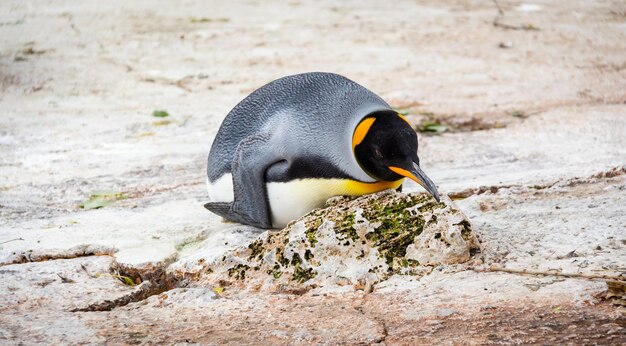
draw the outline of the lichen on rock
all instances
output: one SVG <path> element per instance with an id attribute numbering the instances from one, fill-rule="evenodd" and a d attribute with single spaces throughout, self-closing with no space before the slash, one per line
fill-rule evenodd
<path id="1" fill-rule="evenodd" d="M 440 204 L 427 194 L 403 193 L 390 190 L 359 197 L 336 197 L 329 200 L 324 208 L 316 209 L 279 231 L 265 231 L 252 243 L 229 252 L 218 261 L 208 266 L 201 277 L 200 284 L 262 289 L 316 287 L 330 285 L 353 285 L 357 287 L 367 287 L 395 275 L 423 275 L 429 273 L 433 266 L 455 264 L 467 261 L 480 247 L 467 218 L 457 209 L 449 198 L 443 197 Z"/>

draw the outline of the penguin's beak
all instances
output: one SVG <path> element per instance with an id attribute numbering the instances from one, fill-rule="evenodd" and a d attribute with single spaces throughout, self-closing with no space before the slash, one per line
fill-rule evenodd
<path id="1" fill-rule="evenodd" d="M 423 172 L 419 165 L 413 162 L 411 168 L 407 170 L 399 167 L 391 166 L 390 165 L 389 169 L 400 175 L 404 176 L 411 179 L 420 185 L 430 193 L 434 197 L 437 202 L 440 202 L 439 194 L 435 185 L 431 179 Z"/>

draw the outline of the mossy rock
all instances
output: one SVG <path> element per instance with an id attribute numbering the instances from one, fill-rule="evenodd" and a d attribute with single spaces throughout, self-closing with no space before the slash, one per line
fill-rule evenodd
<path id="1" fill-rule="evenodd" d="M 328 201 L 324 208 L 314 210 L 281 230 L 264 232 L 253 243 L 230 252 L 219 261 L 209 266 L 202 281 L 210 285 L 267 288 L 294 288 L 347 284 L 364 287 L 386 279 L 392 275 L 425 275 L 436 265 L 449 265 L 465 262 L 480 249 L 478 241 L 472 232 L 471 225 L 465 216 L 455 207 L 450 199 L 445 196 L 440 204 L 427 194 L 406 194 L 389 190 L 374 194 L 358 197 L 336 197 Z"/>

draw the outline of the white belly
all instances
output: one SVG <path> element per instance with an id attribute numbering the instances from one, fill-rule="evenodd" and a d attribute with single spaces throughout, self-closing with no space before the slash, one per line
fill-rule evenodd
<path id="1" fill-rule="evenodd" d="M 214 182 L 212 184 L 208 179 L 206 179 L 209 198 L 210 202 L 232 202 L 234 199 L 234 193 L 232 179 L 232 174 L 228 173 L 222 176 Z"/>
<path id="2" fill-rule="evenodd" d="M 279 228 L 285 227 L 290 221 L 295 220 L 312 210 L 323 206 L 327 199 L 334 196 L 340 196 L 344 195 L 357 196 L 371 193 L 388 189 L 395 189 L 402 184 L 403 179 L 393 182 L 377 182 L 367 183 L 344 179 L 301 179 L 283 183 L 267 183 L 268 199 L 270 203 L 272 218 L 272 223 L 274 227 Z"/>
<path id="3" fill-rule="evenodd" d="M 390 188 L 394 189 L 401 185 L 402 180 L 394 182 L 381 182 L 365 183 L 342 179 L 300 179 L 288 182 L 273 182 L 266 184 L 273 228 L 283 228 L 291 221 L 299 218 L 314 209 L 323 206 L 328 198 L 341 195 L 361 195 L 375 192 Z M 232 174 L 225 174 L 213 183 L 207 182 L 209 197 L 212 202 L 230 202 L 234 201 L 233 194 Z"/>
<path id="4" fill-rule="evenodd" d="M 314 209 L 323 206 L 326 200 L 331 197 L 342 194 L 339 184 L 334 183 L 332 179 L 302 179 L 289 182 L 279 183 L 276 182 L 267 184 L 267 190 L 272 216 L 272 223 L 275 228 L 283 228 L 291 221 L 299 218 Z"/>

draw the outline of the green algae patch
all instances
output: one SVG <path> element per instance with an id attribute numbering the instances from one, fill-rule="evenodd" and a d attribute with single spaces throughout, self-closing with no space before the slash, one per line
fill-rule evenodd
<path id="1" fill-rule="evenodd" d="M 387 219 L 377 228 L 372 232 L 367 234 L 366 238 L 372 242 L 373 246 L 377 247 L 380 254 L 384 257 L 387 264 L 393 268 L 394 259 L 398 258 L 403 259 L 406 254 L 407 247 L 414 242 L 415 237 L 421 234 L 425 222 L 421 216 L 411 217 L 405 215 L 397 218 L 391 217 Z"/>
<path id="2" fill-rule="evenodd" d="M 300 282 L 298 283 L 303 283 L 315 277 L 318 274 L 312 269 L 314 268 L 304 268 L 299 265 L 295 265 L 293 275 L 292 277 L 293 281 Z"/>
<path id="3" fill-rule="evenodd" d="M 305 268 L 303 266 L 303 262 L 299 255 L 295 253 L 290 263 L 293 267 L 293 273 L 292 280 L 301 283 L 303 283 L 315 277 L 317 273 L 311 267 Z"/>
<path id="4" fill-rule="evenodd" d="M 99 191 L 90 193 L 89 198 L 85 201 L 80 204 L 79 207 L 85 210 L 96 209 L 102 208 L 108 206 L 116 201 L 121 200 L 128 198 L 125 192 L 109 191 Z"/>
<path id="5" fill-rule="evenodd" d="M 248 245 L 248 247 L 251 251 L 251 255 L 247 258 L 250 260 L 255 258 L 259 260 L 262 258 L 263 254 L 263 244 L 262 240 L 258 239 L 252 243 Z"/>
<path id="6" fill-rule="evenodd" d="M 350 211 L 344 212 L 339 215 L 338 219 L 335 223 L 334 230 L 336 234 L 341 234 L 344 240 L 349 239 L 356 241 L 360 239 L 354 227 L 355 221 L 355 212 L 351 210 Z"/>
<path id="7" fill-rule="evenodd" d="M 314 247 L 317 242 L 316 234 L 317 230 L 321 224 L 321 219 L 318 225 L 317 223 L 317 225 L 307 229 L 305 233 L 308 240 L 311 246 Z"/>
<path id="8" fill-rule="evenodd" d="M 245 280 L 246 272 L 246 271 L 250 269 L 251 268 L 247 265 L 243 264 L 238 264 L 233 267 L 229 269 L 228 270 L 228 276 L 230 277 L 234 277 L 235 280 Z"/>
<path id="9" fill-rule="evenodd" d="M 434 209 L 438 209 L 445 208 L 445 203 L 437 202 L 433 200 L 426 203 L 422 205 L 418 208 L 419 212 L 424 213 L 433 211 Z"/>
<path id="10" fill-rule="evenodd" d="M 282 275 L 282 273 L 280 265 L 277 264 L 269 270 L 268 269 L 267 274 L 272 276 L 275 279 L 279 279 Z"/>
<path id="11" fill-rule="evenodd" d="M 397 199 L 387 203 L 372 203 L 370 207 L 363 212 L 363 217 L 371 222 L 380 224 L 374 230 L 366 235 L 367 240 L 371 241 L 373 247 L 377 247 L 380 254 L 385 260 L 391 271 L 394 266 L 394 259 L 404 260 L 407 247 L 414 242 L 415 237 L 419 236 L 422 232 L 425 224 L 425 221 L 421 213 L 426 205 L 428 210 L 438 207 L 441 203 L 429 202 L 418 207 L 419 213 L 411 208 L 430 199 L 425 196 L 418 196 L 406 195 L 406 198 Z"/>
<path id="12" fill-rule="evenodd" d="M 163 110 L 155 110 L 152 112 L 152 116 L 158 118 L 164 118 L 169 116 L 169 113 L 167 111 Z"/>

